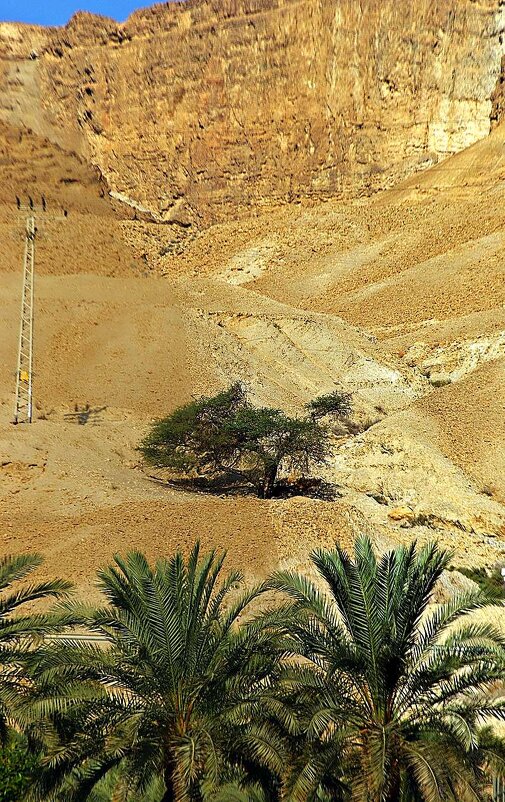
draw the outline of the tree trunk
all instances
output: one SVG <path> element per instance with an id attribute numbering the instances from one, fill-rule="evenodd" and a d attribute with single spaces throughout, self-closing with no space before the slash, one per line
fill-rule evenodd
<path id="1" fill-rule="evenodd" d="M 265 472 L 260 490 L 260 497 L 266 499 L 272 498 L 275 486 L 278 468 L 278 462 L 273 465 L 266 466 Z"/>
<path id="2" fill-rule="evenodd" d="M 164 773 L 164 781 L 166 789 L 161 801 L 162 802 L 175 802 L 176 798 L 175 792 L 174 773 L 174 764 L 170 763 L 166 765 Z"/>
<path id="3" fill-rule="evenodd" d="M 400 802 L 401 782 L 401 776 L 398 761 L 394 761 L 391 767 L 391 776 L 389 790 L 386 798 L 386 802 Z"/>

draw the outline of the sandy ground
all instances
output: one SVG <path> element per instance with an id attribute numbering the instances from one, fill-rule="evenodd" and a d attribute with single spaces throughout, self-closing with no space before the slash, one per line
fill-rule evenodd
<path id="1" fill-rule="evenodd" d="M 214 227 L 195 238 L 178 257 L 165 252 L 181 232 L 136 218 L 132 209 L 110 201 L 100 177 L 85 163 L 30 134 L 0 127 L 0 317 L 0 522 L 3 551 L 38 550 L 47 558 L 43 574 L 67 574 L 89 595 L 95 570 L 116 552 L 137 548 L 154 557 L 201 540 L 204 546 L 228 549 L 230 567 L 241 567 L 249 577 L 262 576 L 277 564 L 302 566 L 311 547 L 339 542 L 349 546 L 357 532 L 371 531 L 378 545 L 436 538 L 456 552 L 456 564 L 489 564 L 505 559 L 505 359 L 503 186 L 505 129 L 498 128 L 490 138 L 400 187 L 367 201 L 285 207 L 273 213 Z M 254 400 L 298 412 L 310 398 L 341 385 L 353 393 L 356 420 L 371 427 L 363 434 L 339 444 L 325 473 L 340 495 L 334 502 L 297 498 L 278 501 L 208 496 L 171 490 L 148 477 L 135 450 L 150 421 L 201 393 L 211 393 L 238 378 L 248 382 Z M 24 216 L 16 211 L 15 195 L 26 198 L 34 185 L 46 201 L 48 213 L 38 215 L 35 341 L 35 422 L 30 426 L 12 426 Z"/>

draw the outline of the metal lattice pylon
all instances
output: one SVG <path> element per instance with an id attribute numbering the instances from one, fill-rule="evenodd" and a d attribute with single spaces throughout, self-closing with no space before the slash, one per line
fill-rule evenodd
<path id="1" fill-rule="evenodd" d="M 26 229 L 23 274 L 23 280 L 18 358 L 16 378 L 16 395 L 14 423 L 32 423 L 32 382 L 33 360 L 33 327 L 34 305 L 34 268 L 35 246 L 35 219 L 33 215 L 26 219 Z"/>

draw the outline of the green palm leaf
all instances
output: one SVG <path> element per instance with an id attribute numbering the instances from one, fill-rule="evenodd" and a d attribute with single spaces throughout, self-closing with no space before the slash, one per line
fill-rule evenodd
<path id="1" fill-rule="evenodd" d="M 291 733 L 307 732 L 307 737 L 297 748 L 303 759 L 294 760 L 289 789 L 293 799 L 299 802 L 323 798 L 332 783 L 348 783 L 350 799 L 359 802 L 440 802 L 444 800 L 486 800 L 490 773 L 502 767 L 500 748 L 486 756 L 482 724 L 491 717 L 502 718 L 504 712 L 505 638 L 493 623 L 476 623 L 466 615 L 492 602 L 480 593 L 461 594 L 436 607 L 430 606 L 435 588 L 451 557 L 432 543 L 420 550 L 415 543 L 390 550 L 377 560 L 370 539 L 358 538 L 353 558 L 338 546 L 333 551 L 317 550 L 311 557 L 327 593 L 305 578 L 288 572 L 274 574 L 270 585 L 287 596 L 285 632 L 292 631 L 289 652 L 294 663 L 279 675 L 277 695 L 298 714 L 298 727 L 291 726 Z M 333 764 L 324 764 L 331 746 Z"/>
<path id="2" fill-rule="evenodd" d="M 31 791 L 31 799 L 42 800 L 71 787 L 74 793 L 96 794 L 109 776 L 119 776 L 124 786 L 141 795 L 158 781 L 165 782 L 165 799 L 190 800 L 212 795 L 225 784 L 231 767 L 255 767 L 269 775 L 285 767 L 284 739 L 276 717 L 288 723 L 288 713 L 269 693 L 281 660 L 280 635 L 270 622 L 249 614 L 249 607 L 266 590 L 262 584 L 244 592 L 240 573 L 222 577 L 224 555 L 213 552 L 201 556 L 198 543 L 186 558 L 180 552 L 151 566 L 143 555 L 136 552 L 115 559 L 113 565 L 99 572 L 98 583 L 106 605 L 93 610 L 65 607 L 104 641 L 96 645 L 80 643 L 71 637 L 40 649 L 38 660 L 39 681 L 32 707 L 38 715 L 38 726 L 46 731 L 47 756 L 44 770 Z"/>

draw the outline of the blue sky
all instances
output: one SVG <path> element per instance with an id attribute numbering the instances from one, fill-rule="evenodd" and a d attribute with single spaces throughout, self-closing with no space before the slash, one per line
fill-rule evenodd
<path id="1" fill-rule="evenodd" d="M 90 11 L 112 17 L 120 22 L 126 19 L 131 12 L 137 8 L 152 4 L 153 0 L 0 0 L 0 21 L 18 21 L 46 25 L 64 25 L 76 10 Z"/>

